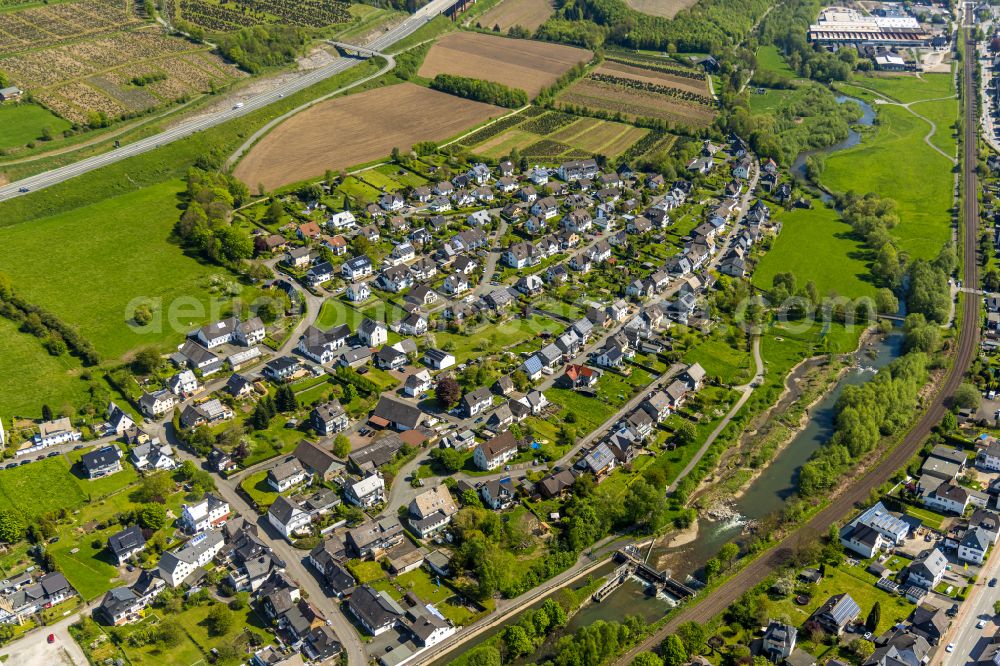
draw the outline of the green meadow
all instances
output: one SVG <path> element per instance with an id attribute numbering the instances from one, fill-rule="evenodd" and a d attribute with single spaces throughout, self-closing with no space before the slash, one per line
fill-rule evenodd
<path id="1" fill-rule="evenodd" d="M 854 237 L 851 227 L 840 219 L 834 210 L 824 206 L 818 201 L 814 201 L 814 209 L 777 210 L 773 217 L 783 225 L 770 250 L 764 255 L 754 272 L 752 280 L 755 286 L 765 291 L 771 288 L 774 275 L 781 272 L 790 272 L 795 275 L 797 285 L 803 286 L 811 280 L 815 283 L 819 294 L 826 295 L 832 292 L 849 297 L 874 296 L 875 286 L 870 282 L 866 252 L 860 241 Z"/>
<path id="2" fill-rule="evenodd" d="M 118 358 L 143 345 L 181 342 L 186 331 L 213 318 L 210 305 L 221 303 L 210 291 L 211 276 L 225 273 L 223 269 L 200 263 L 170 241 L 171 231 L 179 216 L 178 197 L 183 185 L 179 180 L 172 180 L 55 215 L 0 229 L 0 244 L 7 256 L 17 258 L 3 266 L 17 291 L 28 301 L 41 306 L 81 331 L 104 358 Z M 176 314 L 177 331 L 164 319 L 158 331 L 140 333 L 129 326 L 130 304 L 136 298 L 153 299 L 155 315 Z M 180 309 L 181 296 L 187 305 Z"/>
<path id="3" fill-rule="evenodd" d="M 899 106 L 877 105 L 878 117 L 876 131 L 865 136 L 858 146 L 829 155 L 820 178 L 821 182 L 832 191 L 865 193 L 873 191 L 897 201 L 900 223 L 891 232 L 899 241 L 899 248 L 911 256 L 925 258 L 934 257 L 949 237 L 952 205 L 953 178 L 951 161 L 923 141 L 929 128 L 926 122 Z"/>
<path id="4" fill-rule="evenodd" d="M 49 127 L 56 134 L 70 128 L 71 124 L 43 107 L 35 104 L 12 104 L 0 106 L 0 127 L 4 128 L 0 135 L 0 148 L 11 148 L 25 145 L 30 142 L 40 140 L 43 134 L 43 129 Z"/>

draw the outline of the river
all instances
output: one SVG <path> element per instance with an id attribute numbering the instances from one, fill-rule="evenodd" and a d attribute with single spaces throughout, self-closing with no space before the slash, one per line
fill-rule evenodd
<path id="1" fill-rule="evenodd" d="M 725 522 L 699 518 L 697 537 L 689 543 L 671 548 L 653 546 L 647 561 L 653 564 L 662 556 L 670 557 L 673 578 L 684 580 L 694 576 L 708 559 L 716 555 L 724 543 L 740 540 L 747 521 L 758 520 L 781 510 L 786 500 L 794 493 L 801 467 L 833 433 L 836 401 L 846 386 L 864 383 L 902 354 L 902 332 L 895 331 L 855 352 L 854 365 L 809 412 L 809 421 L 733 504 L 738 516 Z M 671 608 L 672 602 L 667 597 L 648 595 L 644 585 L 637 580 L 629 580 L 599 603 L 589 603 L 571 618 L 565 629 L 548 638 L 540 650 L 530 656 L 530 661 L 517 661 L 518 665 L 544 660 L 559 637 L 600 620 L 620 620 L 627 615 L 638 615 L 648 622 L 656 621 Z M 859 145 L 861 134 L 852 128 L 847 138 L 828 148 L 803 151 L 794 162 L 791 171 L 798 177 L 805 178 L 805 160 L 809 155 L 834 152 Z M 854 102 L 864 111 L 857 124 L 871 126 L 875 118 L 874 108 L 862 100 L 842 95 L 837 97 L 837 103 Z M 519 618 L 515 616 L 499 626 L 484 633 L 462 647 L 462 653 L 473 649 Z M 610 562 L 594 575 L 606 575 L 615 569 Z M 456 656 L 454 652 L 432 664 L 443 666 Z M 571 586 L 576 590 L 587 582 L 582 580 Z"/>
<path id="2" fill-rule="evenodd" d="M 806 171 L 806 161 L 808 157 L 819 154 L 827 154 L 850 148 L 859 144 L 861 140 L 861 134 L 852 127 L 848 131 L 847 138 L 831 146 L 803 151 L 795 159 L 790 170 L 793 176 L 803 181 L 807 180 Z M 865 126 L 873 126 L 876 116 L 874 108 L 866 102 L 860 99 L 839 94 L 836 98 L 837 103 L 842 104 L 848 102 L 852 102 L 858 105 L 862 111 L 862 116 L 855 124 Z"/>

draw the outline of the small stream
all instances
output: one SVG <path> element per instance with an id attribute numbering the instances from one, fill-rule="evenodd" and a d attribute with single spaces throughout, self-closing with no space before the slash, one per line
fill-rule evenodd
<path id="1" fill-rule="evenodd" d="M 847 138 L 831 146 L 803 151 L 795 159 L 789 172 L 796 178 L 803 181 L 807 181 L 806 168 L 806 161 L 808 157 L 819 154 L 828 154 L 853 147 L 859 144 L 861 140 L 861 134 L 856 130 L 850 127 Z M 862 99 L 839 94 L 836 98 L 837 103 L 842 104 L 852 102 L 858 105 L 862 111 L 862 116 L 855 124 L 865 126 L 873 126 L 876 116 L 874 108 Z M 824 194 L 821 198 L 825 200 L 829 197 Z"/>
<path id="2" fill-rule="evenodd" d="M 872 378 L 877 372 L 902 354 L 903 334 L 897 331 L 855 353 L 855 364 L 821 400 L 810 410 L 808 423 L 776 457 L 733 504 L 737 517 L 722 521 L 714 521 L 704 518 L 700 519 L 698 537 L 691 543 L 673 548 L 655 547 L 648 561 L 653 562 L 667 555 L 676 577 L 683 579 L 684 575 L 694 575 L 707 560 L 715 555 L 723 544 L 740 538 L 748 521 L 760 520 L 782 509 L 785 502 L 796 490 L 799 472 L 804 464 L 833 434 L 836 401 L 846 386 L 862 384 Z"/>
<path id="3" fill-rule="evenodd" d="M 647 560 L 653 565 L 663 556 L 669 561 L 672 574 L 679 581 L 696 574 L 707 560 L 716 555 L 723 544 L 740 539 L 748 521 L 759 520 L 780 510 L 796 489 L 799 471 L 817 449 L 833 435 L 835 403 L 846 386 L 864 383 L 902 354 L 902 332 L 896 331 L 855 352 L 855 366 L 838 381 L 837 385 L 810 410 L 808 423 L 753 482 L 734 504 L 737 517 L 723 521 L 700 519 L 697 537 L 690 543 L 677 547 L 654 546 Z M 599 620 L 620 620 L 627 615 L 638 615 L 649 622 L 656 621 L 672 607 L 671 601 L 664 597 L 647 594 L 644 583 L 631 579 L 599 603 L 589 603 L 573 616 L 565 628 L 547 639 L 542 647 L 526 661 L 520 660 L 517 665 L 544 660 L 560 637 Z M 835 152 L 859 145 L 861 134 L 852 128 L 847 138 L 830 147 L 805 151 L 798 155 L 790 170 L 795 177 L 805 180 L 805 161 L 810 155 Z M 857 124 L 871 127 L 876 117 L 873 107 L 861 99 L 838 94 L 837 103 L 854 102 L 861 107 L 863 114 Z M 507 625 L 519 619 L 519 615 L 463 645 L 462 653 L 473 649 L 498 633 Z M 595 573 L 595 577 L 609 574 L 615 567 L 609 562 Z M 434 662 L 434 666 L 443 666 L 457 655 L 453 653 Z M 576 590 L 587 583 L 584 579 L 570 586 Z M 822 194 L 824 201 L 830 198 Z"/>

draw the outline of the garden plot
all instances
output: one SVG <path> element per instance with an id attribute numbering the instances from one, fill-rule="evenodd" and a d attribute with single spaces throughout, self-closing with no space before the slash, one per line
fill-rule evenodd
<path id="1" fill-rule="evenodd" d="M 575 82 L 558 97 L 558 102 L 571 107 L 582 107 L 591 111 L 623 115 L 631 119 L 642 118 L 655 119 L 695 126 L 705 126 L 713 120 L 715 115 L 715 101 L 709 94 L 707 82 L 690 76 L 681 76 L 671 72 L 619 62 L 611 62 L 603 65 L 586 77 Z"/>
<path id="2" fill-rule="evenodd" d="M 93 113 L 103 114 L 111 119 L 137 114 L 226 84 L 245 75 L 202 47 L 179 38 L 169 36 L 157 29 L 119 33 L 0 59 L 0 67 L 16 85 L 32 92 L 36 100 L 67 120 L 80 124 L 89 123 Z"/>

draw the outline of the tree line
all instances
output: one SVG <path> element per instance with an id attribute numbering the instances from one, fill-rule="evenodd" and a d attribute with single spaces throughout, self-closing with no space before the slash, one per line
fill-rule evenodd
<path id="1" fill-rule="evenodd" d="M 222 35 L 218 43 L 219 50 L 223 56 L 251 74 L 256 74 L 267 68 L 281 66 L 293 62 L 302 51 L 307 42 L 306 32 L 297 26 L 275 25 L 260 25 L 249 28 L 244 28 L 236 32 Z"/>
<path id="2" fill-rule="evenodd" d="M 468 99 L 509 108 L 519 108 L 526 105 L 529 101 L 527 93 L 522 89 L 509 87 L 499 83 L 455 75 L 439 74 L 431 81 L 431 87 L 437 90 Z"/>

